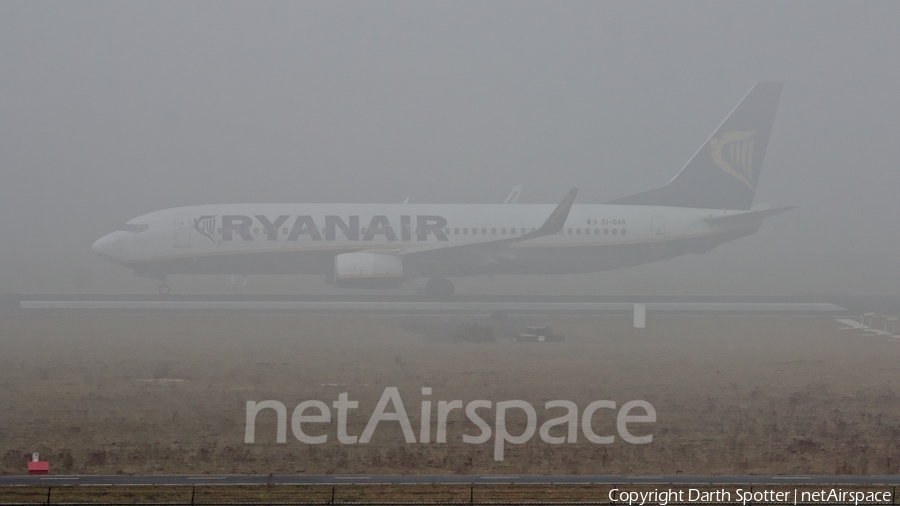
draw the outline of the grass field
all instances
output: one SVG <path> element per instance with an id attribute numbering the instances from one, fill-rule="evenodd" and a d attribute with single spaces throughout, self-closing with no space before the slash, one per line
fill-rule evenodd
<path id="1" fill-rule="evenodd" d="M 23 474 L 27 454 L 39 452 L 51 462 L 51 473 L 130 474 L 193 473 L 314 474 L 339 473 L 724 474 L 897 474 L 900 436 L 900 343 L 887 339 L 860 336 L 828 318 L 650 317 L 647 330 L 635 331 L 627 318 L 557 317 L 545 321 L 569 337 L 565 343 L 452 343 L 416 334 L 397 321 L 373 317 L 207 315 L 203 316 L 62 316 L 4 315 L 0 320 L 0 474 Z M 420 387 L 432 387 L 431 400 L 525 400 L 536 406 L 540 425 L 547 417 L 542 404 L 553 399 L 573 400 L 581 409 L 593 400 L 608 399 L 620 404 L 637 398 L 651 402 L 657 411 L 657 422 L 634 431 L 654 434 L 651 444 L 593 444 L 580 436 L 577 444 L 548 445 L 536 436 L 523 445 L 507 445 L 503 462 L 493 461 L 493 444 L 464 444 L 461 435 L 479 433 L 459 409 L 448 417 L 448 443 L 407 444 L 397 423 L 382 424 L 369 444 L 338 444 L 333 423 L 326 426 L 327 444 L 305 445 L 288 433 L 287 443 L 275 444 L 275 415 L 270 411 L 259 415 L 255 445 L 244 444 L 246 401 L 279 400 L 290 409 L 305 399 L 319 399 L 329 405 L 344 391 L 360 406 L 349 418 L 348 433 L 360 435 L 385 386 L 399 387 L 416 435 L 419 427 Z M 599 415 L 593 427 L 598 434 L 616 434 L 615 417 Z M 520 434 L 524 420 L 511 416 L 507 421 L 511 434 Z"/>
<path id="2" fill-rule="evenodd" d="M 127 504 L 132 503 L 155 504 L 276 504 L 280 503 L 335 504 L 392 504 L 450 503 L 465 504 L 533 504 L 537 501 L 553 504 L 629 504 L 620 494 L 624 492 L 634 494 L 671 491 L 679 494 L 665 498 L 668 504 L 746 504 L 774 503 L 747 500 L 764 491 L 787 493 L 788 497 L 799 499 L 798 504 L 821 504 L 825 502 L 809 500 L 810 494 L 821 492 L 822 486 L 801 485 L 672 487 L 660 485 L 639 485 L 622 488 L 615 485 L 527 485 L 497 484 L 493 485 L 323 485 L 301 486 L 292 485 L 258 486 L 145 486 L 137 487 L 115 486 L 0 487 L 0 503 L 39 504 L 48 504 Z M 842 492 L 878 493 L 876 501 L 861 500 L 859 504 L 897 504 L 897 494 L 894 487 L 877 487 L 842 486 L 833 488 Z M 651 500 L 646 504 L 658 504 L 662 501 Z M 640 504 L 640 500 L 631 496 L 634 504 Z M 791 500 L 779 502 L 792 504 Z"/>
<path id="3" fill-rule="evenodd" d="M 49 492 L 52 501 L 57 503 L 170 502 L 188 503 L 192 500 L 197 503 L 220 502 L 296 502 L 329 503 L 333 497 L 335 502 L 363 502 L 390 501 L 467 502 L 475 498 L 469 485 L 413 485 L 375 486 L 343 485 L 339 487 L 325 486 L 188 486 L 88 487 L 56 487 L 52 490 L 42 487 L 0 487 L 0 502 L 45 503 Z M 520 487 L 511 491 L 509 486 L 487 486 L 477 488 L 482 501 L 493 500 L 505 490 L 512 493 L 513 498 L 520 499 L 524 493 L 545 495 L 551 487 Z M 608 493 L 608 487 L 576 487 L 571 491 L 564 492 L 564 498 L 576 497 L 585 501 L 596 500 Z"/>

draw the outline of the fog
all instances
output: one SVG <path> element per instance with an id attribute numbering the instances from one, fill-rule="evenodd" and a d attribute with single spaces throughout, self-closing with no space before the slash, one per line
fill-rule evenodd
<path id="1" fill-rule="evenodd" d="M 886 2 L 623 2 L 619 3 L 431 2 L 342 3 L 0 2 L 0 271 L 0 292 L 69 291 L 155 292 L 157 285 L 93 254 L 90 243 L 136 215 L 173 206 L 237 202 L 437 202 L 499 203 L 516 183 L 525 185 L 521 203 L 556 203 L 570 187 L 581 187 L 576 203 L 599 203 L 662 185 L 672 178 L 740 99 L 759 80 L 779 80 L 785 84 L 754 202 L 799 206 L 796 211 L 767 220 L 760 232 L 703 254 L 588 276 L 470 278 L 456 281 L 458 293 L 552 292 L 567 293 L 899 294 L 900 174 L 896 145 L 900 134 L 899 4 Z M 175 290 L 315 291 L 325 286 L 319 278 L 251 279 L 247 289 L 197 277 L 172 280 Z"/>

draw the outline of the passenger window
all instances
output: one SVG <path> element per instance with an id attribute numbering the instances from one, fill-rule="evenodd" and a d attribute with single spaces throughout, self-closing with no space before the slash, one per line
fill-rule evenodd
<path id="1" fill-rule="evenodd" d="M 622 229 L 621 230 L 621 235 L 626 235 L 626 229 L 624 228 Z"/>
<path id="2" fill-rule="evenodd" d="M 608 228 L 604 228 L 603 230 L 603 234 L 605 235 L 609 235 L 609 230 Z"/>
<path id="3" fill-rule="evenodd" d="M 600 235 L 600 230 L 598 229 L 594 229 L 594 235 Z"/>
<path id="4" fill-rule="evenodd" d="M 463 228 L 463 233 L 464 235 L 468 235 L 468 228 Z"/>
<path id="5" fill-rule="evenodd" d="M 486 228 L 482 228 L 481 230 L 481 234 L 484 235 L 488 234 L 487 233 L 487 229 Z"/>
<path id="6" fill-rule="evenodd" d="M 618 229 L 612 229 L 612 235 L 617 235 L 617 233 Z"/>
<path id="7" fill-rule="evenodd" d="M 507 231 L 506 228 L 501 228 L 501 234 L 504 235 L 508 232 Z"/>
<path id="8" fill-rule="evenodd" d="M 591 231 L 589 228 L 586 228 L 585 231 L 585 235 L 590 235 Z"/>
<path id="9" fill-rule="evenodd" d="M 576 235 L 581 235 L 582 231 L 582 229 L 581 228 L 577 228 L 576 231 Z"/>
<path id="10" fill-rule="evenodd" d="M 497 233 L 497 229 L 496 228 L 492 228 L 491 230 L 491 234 L 494 235 L 498 234 Z"/>
<path id="11" fill-rule="evenodd" d="M 479 234 L 478 233 L 478 229 L 477 228 L 473 228 L 472 230 L 472 234 L 475 235 Z"/>
<path id="12" fill-rule="evenodd" d="M 567 232 L 569 236 L 573 234 L 573 231 L 570 227 Z"/>
<path id="13" fill-rule="evenodd" d="M 457 235 L 460 233 L 460 229 L 458 228 L 454 228 L 454 234 Z"/>

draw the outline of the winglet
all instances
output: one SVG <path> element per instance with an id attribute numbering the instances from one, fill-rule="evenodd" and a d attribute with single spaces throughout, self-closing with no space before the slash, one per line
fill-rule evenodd
<path id="1" fill-rule="evenodd" d="M 573 204 L 579 188 L 576 187 L 571 189 L 550 215 L 541 227 L 516 239 L 516 242 L 554 234 L 558 233 L 563 227 Z"/>
<path id="2" fill-rule="evenodd" d="M 506 204 L 515 204 L 518 200 L 522 190 L 523 185 L 516 185 L 512 190 L 506 198 L 503 203 Z"/>
<path id="3" fill-rule="evenodd" d="M 442 251 L 459 250 L 466 248 L 501 248 L 507 244 L 514 243 L 558 233 L 563 227 L 573 204 L 578 188 L 573 188 L 566 195 L 560 203 L 553 211 L 541 227 L 529 233 L 524 234 L 518 237 L 505 237 L 501 239 L 493 239 L 485 241 L 467 242 L 454 244 L 445 242 L 434 243 L 405 248 L 396 252 L 388 253 L 406 257 L 414 255 L 423 255 Z M 508 253 L 491 249 L 489 254 L 494 258 L 500 255 L 508 255 Z M 482 255 L 485 250 L 480 250 Z M 501 258 L 511 258 L 505 256 Z"/>

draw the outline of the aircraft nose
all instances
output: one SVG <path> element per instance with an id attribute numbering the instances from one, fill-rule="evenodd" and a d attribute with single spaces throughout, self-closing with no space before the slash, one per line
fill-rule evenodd
<path id="1" fill-rule="evenodd" d="M 116 261 L 119 259 L 121 251 L 121 241 L 117 233 L 111 233 L 102 237 L 93 243 L 91 247 L 92 251 L 101 256 L 110 260 Z"/>

